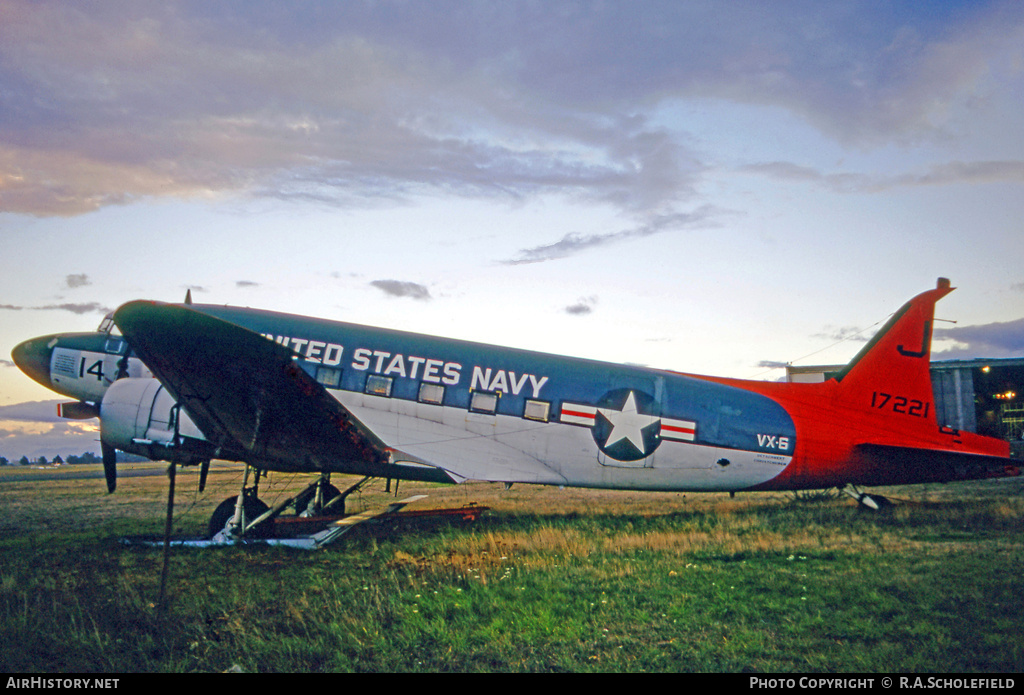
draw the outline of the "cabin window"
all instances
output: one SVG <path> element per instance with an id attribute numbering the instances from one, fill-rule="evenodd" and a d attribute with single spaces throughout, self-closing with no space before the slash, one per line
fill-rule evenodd
<path id="1" fill-rule="evenodd" d="M 336 389 L 340 387 L 341 375 L 341 370 L 322 367 L 317 370 L 316 377 L 316 381 L 327 388 L 332 388 Z"/>
<path id="2" fill-rule="evenodd" d="M 495 413 L 498 401 L 498 393 L 492 392 L 474 391 L 471 395 L 469 408 L 471 412 L 486 413 Z"/>
<path id="3" fill-rule="evenodd" d="M 113 317 L 113 312 L 106 315 L 97 329 L 97 332 L 105 333 L 111 336 L 121 336 L 121 332 L 114 322 Z"/>
<path id="4" fill-rule="evenodd" d="M 387 377 L 376 375 L 369 375 L 366 382 L 365 393 L 380 396 L 390 397 L 393 380 L 391 377 Z"/>
<path id="5" fill-rule="evenodd" d="M 423 403 L 441 405 L 444 395 L 444 386 L 425 382 L 421 384 L 419 389 L 418 400 Z"/>
<path id="6" fill-rule="evenodd" d="M 545 401 L 531 400 L 526 400 L 523 417 L 527 419 L 543 422 L 549 422 L 550 407 L 550 403 Z"/>

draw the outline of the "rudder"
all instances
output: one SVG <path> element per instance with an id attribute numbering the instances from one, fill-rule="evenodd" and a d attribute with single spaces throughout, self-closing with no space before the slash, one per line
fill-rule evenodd
<path id="1" fill-rule="evenodd" d="M 867 407 L 887 409 L 921 418 L 921 422 L 936 422 L 930 371 L 930 355 L 935 303 L 953 290 L 948 279 L 939 278 L 936 288 L 920 294 L 901 307 L 866 345 L 836 377 L 844 398 Z"/>

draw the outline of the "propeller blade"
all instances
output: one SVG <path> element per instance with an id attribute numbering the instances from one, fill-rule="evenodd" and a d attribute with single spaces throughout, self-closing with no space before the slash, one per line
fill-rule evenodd
<path id="1" fill-rule="evenodd" d="M 128 377 L 129 375 L 128 369 L 130 357 L 131 357 L 132 351 L 130 346 L 128 346 L 123 357 L 117 362 L 118 369 L 115 378 L 117 380 Z"/>
<path id="2" fill-rule="evenodd" d="M 116 451 L 114 447 L 104 443 L 101 440 L 101 449 L 104 472 L 109 493 L 113 493 L 116 488 L 117 478 L 116 469 Z"/>
<path id="3" fill-rule="evenodd" d="M 199 485 L 199 492 L 202 493 L 205 489 L 208 474 L 211 461 L 207 459 L 201 462 Z"/>

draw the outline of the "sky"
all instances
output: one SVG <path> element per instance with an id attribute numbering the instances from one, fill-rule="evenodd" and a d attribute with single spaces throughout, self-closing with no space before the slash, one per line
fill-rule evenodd
<path id="1" fill-rule="evenodd" d="M 55 414 L 56 395 L 24 376 L 8 358 L 15 344 L 40 334 L 96 328 L 105 313 L 134 298 L 181 301 L 189 288 L 197 302 L 249 306 L 606 360 L 742 378 L 779 380 L 783 364 L 844 364 L 901 304 L 946 276 L 959 289 L 939 304 L 933 359 L 1024 356 L 1024 2 L 932 2 L 514 1 L 193 2 L 0 0 L 0 455 L 10 458 L 98 451 L 95 422 L 60 421 Z"/>

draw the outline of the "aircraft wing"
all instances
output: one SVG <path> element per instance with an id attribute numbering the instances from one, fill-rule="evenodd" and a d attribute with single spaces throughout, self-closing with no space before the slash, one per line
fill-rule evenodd
<path id="1" fill-rule="evenodd" d="M 195 421 L 209 441 L 236 458 L 276 470 L 348 472 L 387 477 L 391 449 L 298 365 L 292 351 L 256 333 L 186 306 L 137 300 L 119 307 L 113 318 L 132 348 Z M 439 469 L 423 469 L 430 479 L 450 480 Z"/>

